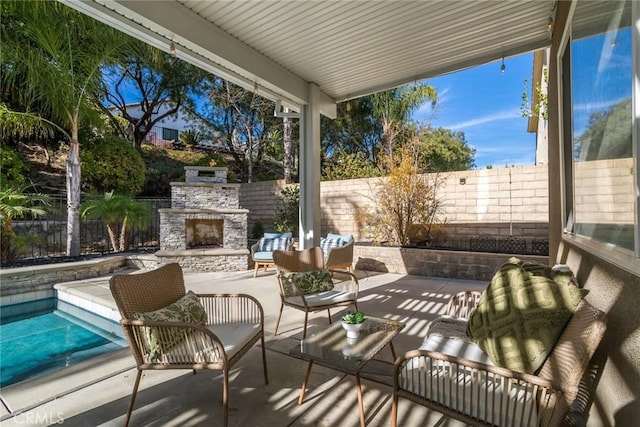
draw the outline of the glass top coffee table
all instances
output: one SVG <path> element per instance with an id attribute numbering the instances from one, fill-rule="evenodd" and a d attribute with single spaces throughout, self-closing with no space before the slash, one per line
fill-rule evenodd
<path id="1" fill-rule="evenodd" d="M 342 327 L 341 322 L 337 322 L 326 329 L 302 340 L 299 345 L 292 347 L 289 351 L 290 355 L 300 358 L 309 362 L 298 400 L 298 404 L 302 404 L 311 370 L 314 363 L 346 373 L 355 375 L 361 427 L 365 427 L 365 422 L 360 375 L 360 369 L 389 343 L 394 361 L 397 357 L 391 340 L 405 327 L 404 323 L 381 318 L 367 317 L 360 330 L 360 335 L 358 339 L 347 338 L 346 332 Z"/>

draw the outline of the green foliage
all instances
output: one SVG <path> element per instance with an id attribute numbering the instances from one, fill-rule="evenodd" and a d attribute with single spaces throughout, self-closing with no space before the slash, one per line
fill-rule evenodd
<path id="1" fill-rule="evenodd" d="M 99 122 L 99 110 L 102 106 L 100 98 L 91 96 L 101 83 L 101 70 L 108 61 L 115 60 L 130 39 L 117 30 L 58 2 L 42 1 L 6 1 L 1 2 L 2 12 L 0 63 L 4 65 L 0 76 L 2 86 L 12 88 L 12 104 L 21 109 L 8 114 L 13 121 L 22 117 L 35 119 L 64 131 L 69 143 L 66 184 L 67 188 L 67 255 L 74 256 L 80 254 L 79 218 L 78 211 L 81 193 L 80 142 L 78 136 L 81 124 Z M 33 127 L 34 123 L 28 122 L 26 127 Z"/>
<path id="2" fill-rule="evenodd" d="M 373 108 L 370 97 L 364 97 L 337 104 L 337 118 L 333 120 L 321 116 L 322 152 L 329 153 L 342 152 L 351 154 L 362 153 L 363 158 L 370 159 L 374 167 L 382 136 L 382 123 L 372 114 Z"/>
<path id="3" fill-rule="evenodd" d="M 295 235 L 297 234 L 299 219 L 299 184 L 295 184 L 285 187 L 280 193 L 280 197 L 281 204 L 276 213 L 274 219 L 274 227 L 276 231 L 281 233 L 286 232 L 291 232 Z"/>
<path id="4" fill-rule="evenodd" d="M 110 61 L 103 69 L 103 83 L 94 95 L 97 99 L 103 99 L 114 108 L 110 110 L 103 108 L 103 112 L 108 115 L 114 128 L 123 137 L 132 130 L 135 146 L 139 149 L 147 135 L 154 126 L 159 126 L 162 120 L 178 112 L 191 112 L 195 107 L 194 98 L 205 95 L 204 86 L 208 73 L 188 62 L 181 60 L 142 41 L 131 39 L 121 57 L 114 61 Z M 140 95 L 140 100 L 134 106 L 126 101 L 132 91 Z M 127 121 L 124 126 L 116 119 L 118 115 Z M 168 108 L 159 109 L 161 105 Z"/>
<path id="5" fill-rule="evenodd" d="M 524 79 L 524 87 L 522 95 L 521 113 L 522 117 L 526 118 L 538 116 L 542 117 L 544 120 L 548 120 L 548 96 L 545 90 L 542 89 L 542 84 L 538 83 L 534 89 L 534 95 L 535 104 L 531 105 L 528 95 L 528 89 L 529 83 L 528 79 Z M 546 85 L 548 81 L 548 70 L 545 66 L 543 70 L 542 82 Z"/>
<path id="6" fill-rule="evenodd" d="M 606 110 L 595 112 L 590 115 L 589 124 L 586 130 L 574 139 L 574 161 L 585 161 L 624 158 L 632 157 L 632 114 L 631 97 L 612 106 Z"/>
<path id="7" fill-rule="evenodd" d="M 187 147 L 191 149 L 199 143 L 202 139 L 202 135 L 198 132 L 194 130 L 190 129 L 185 131 L 180 132 L 179 138 L 180 142 L 184 143 Z"/>
<path id="8" fill-rule="evenodd" d="M 475 167 L 474 157 L 476 150 L 468 145 L 463 132 L 456 132 L 443 128 L 425 128 L 419 133 L 420 145 L 420 153 L 428 172 L 442 172 L 468 170 Z"/>
<path id="9" fill-rule="evenodd" d="M 379 169 L 374 166 L 370 160 L 366 159 L 363 153 L 347 153 L 343 151 L 338 151 L 329 158 L 325 160 L 322 170 L 322 176 L 323 180 L 339 180 L 361 178 L 374 177 L 379 176 Z"/>
<path id="10" fill-rule="evenodd" d="M 28 166 L 18 151 L 4 144 L 0 146 L 0 178 L 2 187 L 12 186 L 13 187 L 22 187 L 26 182 L 24 173 L 28 171 Z"/>
<path id="11" fill-rule="evenodd" d="M 382 167 L 390 172 L 385 179 L 380 180 L 370 199 L 376 203 L 373 211 L 364 214 L 364 220 L 367 226 L 367 230 L 376 241 L 402 245 L 410 244 L 412 230 L 418 223 L 425 227 L 425 239 L 429 240 L 441 209 L 441 202 L 436 195 L 441 182 L 437 176 L 434 181 L 429 182 L 429 175 L 419 174 L 421 162 L 416 141 L 404 147 L 394 155 L 385 157 Z"/>
<path id="12" fill-rule="evenodd" d="M 211 153 L 204 156 L 198 160 L 195 164 L 197 166 L 218 167 L 222 167 L 226 166 L 226 162 L 225 157 L 218 153 Z"/>
<path id="13" fill-rule="evenodd" d="M 152 218 L 153 214 L 151 207 L 148 203 L 135 201 L 129 195 L 116 194 L 112 191 L 105 193 L 103 197 L 95 196 L 90 200 L 82 204 L 80 211 L 83 218 L 90 219 L 101 219 L 106 225 L 112 247 L 114 251 L 123 251 L 127 250 L 127 227 L 133 225 L 144 225 Z"/>
<path id="14" fill-rule="evenodd" d="M 251 233 L 252 238 L 256 239 L 260 239 L 264 234 L 264 228 L 261 222 L 257 221 L 253 224 L 252 228 Z"/>
<path id="15" fill-rule="evenodd" d="M 170 151 L 153 147 L 143 146 L 142 156 L 146 165 L 146 180 L 141 194 L 146 196 L 167 197 L 171 196 L 171 190 L 170 183 L 176 181 L 182 180 L 184 176 L 184 166 L 195 163 L 193 156 L 189 158 L 175 158 Z"/>
<path id="16" fill-rule="evenodd" d="M 5 262 L 14 261 L 19 253 L 21 248 L 25 246 L 25 241 L 16 235 L 13 229 L 13 220 L 17 218 L 32 217 L 40 217 L 45 215 L 50 202 L 46 195 L 38 194 L 30 194 L 25 192 L 26 187 L 13 187 L 4 185 L 0 187 L 0 261 Z"/>
<path id="17" fill-rule="evenodd" d="M 140 193 L 143 187 L 146 176 L 146 169 L 144 161 L 139 151 L 134 148 L 129 142 L 116 136 L 110 135 L 86 144 L 81 156 L 84 183 L 90 191 L 100 193 L 108 191 L 134 195 Z"/>
<path id="18" fill-rule="evenodd" d="M 343 323 L 350 324 L 358 324 L 363 323 L 366 319 L 364 313 L 359 311 L 355 313 L 349 311 L 344 315 L 343 315 L 341 319 Z"/>

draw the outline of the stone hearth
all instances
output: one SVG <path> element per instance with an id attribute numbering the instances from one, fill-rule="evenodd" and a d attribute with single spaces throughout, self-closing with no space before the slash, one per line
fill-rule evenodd
<path id="1" fill-rule="evenodd" d="M 235 271 L 248 269 L 247 228 L 247 215 L 249 211 L 239 207 L 239 184 L 227 184 L 227 168 L 211 167 L 185 167 L 185 182 L 172 182 L 172 207 L 168 209 L 159 209 L 160 221 L 160 250 L 155 253 L 161 265 L 177 261 L 186 270 L 209 271 Z"/>

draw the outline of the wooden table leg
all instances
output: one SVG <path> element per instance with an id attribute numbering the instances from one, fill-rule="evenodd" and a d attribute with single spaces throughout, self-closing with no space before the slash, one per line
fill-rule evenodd
<path id="1" fill-rule="evenodd" d="M 311 370 L 312 369 L 313 361 L 311 360 L 308 365 L 304 379 L 301 389 L 298 401 L 298 405 L 301 405 L 303 402 L 306 389 Z"/>
<path id="2" fill-rule="evenodd" d="M 356 381 L 357 393 L 359 410 L 360 424 L 361 427 L 365 427 L 365 419 L 363 401 L 362 389 L 361 384 L 359 372 L 355 374 Z"/>

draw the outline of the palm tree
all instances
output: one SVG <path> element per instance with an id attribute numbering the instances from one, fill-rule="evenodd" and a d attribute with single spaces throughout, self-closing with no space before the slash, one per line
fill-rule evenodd
<path id="1" fill-rule="evenodd" d="M 127 248 L 127 226 L 144 225 L 152 217 L 152 212 L 149 204 L 144 202 L 136 202 L 131 196 L 114 194 L 112 190 L 111 192 L 104 193 L 104 197 L 92 200 L 83 204 L 81 208 L 81 214 L 83 218 L 92 219 L 102 219 L 106 225 L 113 251 L 125 251 Z M 118 226 L 120 229 L 118 233 Z"/>
<path id="2" fill-rule="evenodd" d="M 38 217 L 44 216 L 47 212 L 46 207 L 49 206 L 49 200 L 46 195 L 38 194 L 29 194 L 25 193 L 25 188 L 3 187 L 0 190 L 0 258 L 3 262 L 15 260 L 18 248 L 14 244 L 15 233 L 13 229 L 13 219 L 19 218 L 23 218 L 27 216 Z"/>
<path id="3" fill-rule="evenodd" d="M 57 2 L 41 1 L 2 1 L 2 47 L 0 59 L 3 65 L 2 84 L 6 87 L 20 87 L 18 104 L 24 107 L 24 111 L 10 111 L 5 108 L 1 111 L 3 124 L 19 122 L 23 131 L 38 126 L 24 118 L 35 119 L 53 126 L 64 132 L 69 144 L 66 168 L 67 213 L 67 255 L 76 256 L 80 254 L 79 213 L 81 189 L 81 172 L 79 156 L 79 131 L 81 124 L 98 111 L 99 100 L 91 97 L 101 80 L 101 67 L 110 60 L 114 59 L 129 39 L 118 31 L 100 23 Z"/>
<path id="4" fill-rule="evenodd" d="M 429 85 L 416 85 L 414 86 L 405 86 L 377 93 L 370 96 L 372 100 L 373 113 L 381 121 L 383 129 L 383 134 L 381 143 L 383 156 L 388 157 L 392 156 L 394 140 L 405 127 L 406 123 L 410 120 L 412 113 L 428 100 L 430 100 L 433 107 L 437 100 L 437 93 L 435 88 Z"/>

